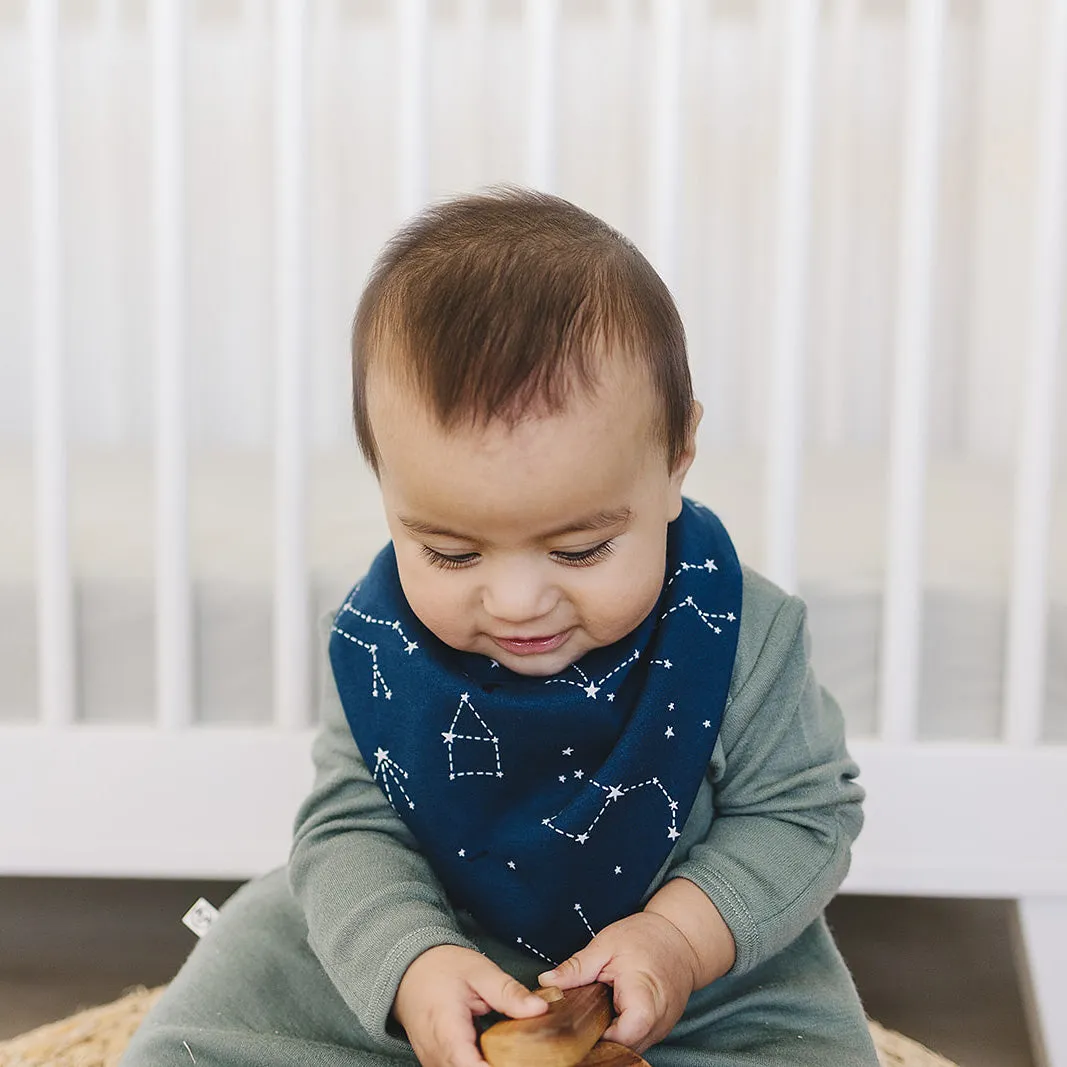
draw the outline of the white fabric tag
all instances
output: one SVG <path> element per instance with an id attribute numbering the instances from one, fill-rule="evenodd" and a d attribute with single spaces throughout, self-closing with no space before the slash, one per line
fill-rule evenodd
<path id="1" fill-rule="evenodd" d="M 182 918 L 182 922 L 199 937 L 202 937 L 218 917 L 219 913 L 217 909 L 205 899 L 200 897 Z"/>

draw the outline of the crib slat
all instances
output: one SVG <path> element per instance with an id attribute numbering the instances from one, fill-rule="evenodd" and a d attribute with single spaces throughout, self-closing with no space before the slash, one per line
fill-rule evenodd
<path id="1" fill-rule="evenodd" d="M 681 191 L 683 45 L 684 23 L 681 0 L 656 0 L 653 10 L 655 51 L 652 111 L 653 117 L 650 157 L 650 260 L 669 287 L 674 288 L 677 281 L 677 232 Z"/>
<path id="2" fill-rule="evenodd" d="M 429 136 L 427 116 L 428 100 L 429 22 L 427 0 L 404 0 L 398 5 L 401 79 L 398 142 L 399 149 L 398 170 L 399 207 L 401 216 L 404 220 L 424 206 L 428 194 L 428 150 Z"/>
<path id="3" fill-rule="evenodd" d="M 527 118 L 528 122 L 527 181 L 532 188 L 548 192 L 553 190 L 556 178 L 555 143 L 555 132 L 557 44 L 559 16 L 558 0 L 527 0 L 524 8 L 528 49 L 529 77 Z"/>
<path id="4" fill-rule="evenodd" d="M 789 592 L 796 588 L 796 549 L 798 501 L 803 449 L 803 369 L 811 215 L 811 165 L 814 130 L 814 60 L 818 14 L 818 0 L 795 0 L 787 8 L 784 66 L 780 99 L 780 155 L 776 193 L 776 249 L 768 422 L 769 435 L 766 475 L 765 548 L 767 574 Z"/>
<path id="5" fill-rule="evenodd" d="M 154 294 L 155 298 L 156 422 L 156 672 L 158 721 L 165 728 L 177 729 L 188 725 L 192 718 L 192 612 L 189 562 L 185 320 L 186 299 L 184 225 L 184 21 L 182 0 L 152 0 L 151 17 L 153 76 L 153 162 L 155 257 Z"/>
<path id="6" fill-rule="evenodd" d="M 818 421 L 822 428 L 820 443 L 838 448 L 846 441 L 846 380 L 850 357 L 847 324 L 850 318 L 851 274 L 855 264 L 852 249 L 853 213 L 858 209 L 852 147 L 855 133 L 850 104 L 858 89 L 860 0 L 841 0 L 834 11 L 826 67 L 830 73 L 827 91 L 829 173 L 827 177 L 826 200 L 828 207 L 826 246 L 826 274 L 822 314 L 824 338 L 812 355 L 819 362 L 822 408 Z"/>
<path id="7" fill-rule="evenodd" d="M 307 275 L 308 259 L 305 248 L 307 191 L 306 36 L 307 13 L 304 0 L 279 0 L 275 9 L 275 175 L 275 249 L 276 418 L 274 487 L 275 557 L 273 651 L 274 673 L 274 717 L 277 724 L 296 729 L 308 720 L 310 633 L 306 537 L 307 516 L 305 398 Z"/>
<path id="8" fill-rule="evenodd" d="M 1064 291 L 1067 217 L 1063 191 L 1067 182 L 1067 0 L 1053 0 L 1047 32 L 1036 177 L 1030 331 L 1016 468 L 1013 557 L 1006 667 L 1006 740 L 1022 746 L 1040 741 L 1047 646 L 1047 613 L 1046 580 L 1049 550 L 1051 497 L 1053 488 L 1057 375 L 1062 323 L 1060 303 Z"/>
<path id="9" fill-rule="evenodd" d="M 925 509 L 929 343 L 934 241 L 938 184 L 938 141 L 944 29 L 946 9 L 944 0 L 912 0 L 908 10 L 908 67 L 906 91 L 896 345 L 894 353 L 889 466 L 887 558 L 879 684 L 881 734 L 886 741 L 906 741 L 914 737 L 917 722 L 922 622 L 922 555 Z"/>
<path id="10" fill-rule="evenodd" d="M 29 9 L 30 68 L 32 81 L 32 140 L 31 159 L 33 252 L 34 438 L 37 610 L 38 703 L 41 722 L 52 727 L 71 722 L 76 714 L 73 595 L 69 546 L 65 379 L 62 339 L 63 306 L 59 123 L 58 9 L 56 0 L 34 0 Z"/>

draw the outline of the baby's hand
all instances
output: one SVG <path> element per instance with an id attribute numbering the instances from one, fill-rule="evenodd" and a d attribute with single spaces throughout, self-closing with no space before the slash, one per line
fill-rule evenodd
<path id="1" fill-rule="evenodd" d="M 619 920 L 602 930 L 587 946 L 554 969 L 538 976 L 542 985 L 554 985 L 567 989 L 598 981 L 614 985 L 614 1006 L 619 1015 L 603 1037 L 627 1046 L 640 1053 L 666 1036 L 681 1016 L 690 995 L 696 987 L 699 965 L 693 947 L 679 929 L 664 915 L 643 911 Z"/>
<path id="2" fill-rule="evenodd" d="M 547 1004 L 481 954 L 459 946 L 443 945 L 428 949 L 413 961 L 402 978 L 393 1004 L 393 1014 L 404 1029 L 422 1067 L 486 1067 L 477 1045 L 477 1037 L 473 1019 L 494 1010 L 518 1018 L 535 1016 L 547 1010 Z"/>

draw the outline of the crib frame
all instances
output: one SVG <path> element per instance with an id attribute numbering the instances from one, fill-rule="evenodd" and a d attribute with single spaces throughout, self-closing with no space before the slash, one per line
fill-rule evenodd
<path id="1" fill-rule="evenodd" d="M 303 352 L 307 109 L 303 47 L 307 13 L 301 3 L 277 0 L 276 92 L 277 541 L 273 725 L 246 729 L 197 727 L 193 715 L 189 560 L 185 537 L 187 424 L 183 386 L 183 284 L 181 0 L 151 0 L 155 71 L 156 313 L 158 524 L 158 697 L 153 727 L 90 726 L 78 723 L 71 570 L 67 537 L 66 434 L 60 313 L 63 304 L 56 0 L 31 0 L 28 7 L 33 76 L 35 453 L 38 511 L 39 722 L 0 728 L 0 808 L 12 814 L 0 824 L 0 875 L 246 878 L 285 862 L 292 817 L 310 782 L 309 655 L 307 545 L 299 520 L 307 487 Z M 1042 682 L 1047 643 L 1045 585 L 1055 430 L 1053 402 L 1060 363 L 1067 161 L 1067 0 L 1050 0 L 1035 218 L 1034 282 L 1023 429 L 1018 451 L 1015 545 L 1002 739 L 987 743 L 935 743 L 918 740 L 917 686 L 932 254 L 945 0 L 913 0 L 908 9 L 910 88 L 906 104 L 893 418 L 890 434 L 890 512 L 878 738 L 852 742 L 868 792 L 867 821 L 845 889 L 857 893 L 1009 898 L 1017 902 L 1020 950 L 1034 1035 L 1047 1067 L 1067 1067 L 1067 838 L 1055 820 L 1067 813 L 1067 747 L 1042 743 Z M 767 443 L 765 572 L 786 588 L 794 588 L 804 357 L 801 345 L 809 224 L 817 0 L 794 0 L 785 21 L 772 356 L 775 383 Z M 674 76 L 685 18 L 680 0 L 654 0 L 657 64 L 653 135 L 657 147 L 650 187 L 654 261 L 670 279 L 677 232 L 678 84 Z M 405 78 L 399 120 L 398 202 L 404 215 L 425 202 L 427 126 L 424 71 L 428 20 L 427 0 L 403 0 L 397 5 Z M 553 186 L 553 50 L 559 15 L 558 0 L 526 0 L 530 68 L 528 182 L 544 189 Z"/>

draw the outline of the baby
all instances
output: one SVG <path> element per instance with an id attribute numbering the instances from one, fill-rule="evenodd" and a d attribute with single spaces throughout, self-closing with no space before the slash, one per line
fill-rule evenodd
<path id="1" fill-rule="evenodd" d="M 522 1017 L 546 1010 L 529 986 L 610 983 L 617 1015 L 606 1036 L 644 1052 L 652 1066 L 877 1065 L 859 999 L 821 915 L 845 874 L 863 800 L 837 708 L 810 671 L 803 605 L 740 564 L 719 519 L 681 494 L 702 410 L 692 393 L 682 325 L 667 288 L 633 245 L 601 221 L 559 198 L 509 189 L 447 202 L 420 215 L 387 246 L 362 297 L 353 332 L 354 421 L 361 450 L 377 476 L 392 539 L 322 632 L 330 663 L 315 748 L 316 784 L 298 816 L 289 868 L 247 885 L 228 903 L 132 1043 L 123 1064 L 380 1064 L 418 1060 L 426 1067 L 480 1067 L 475 1018 L 493 1010 Z"/>

